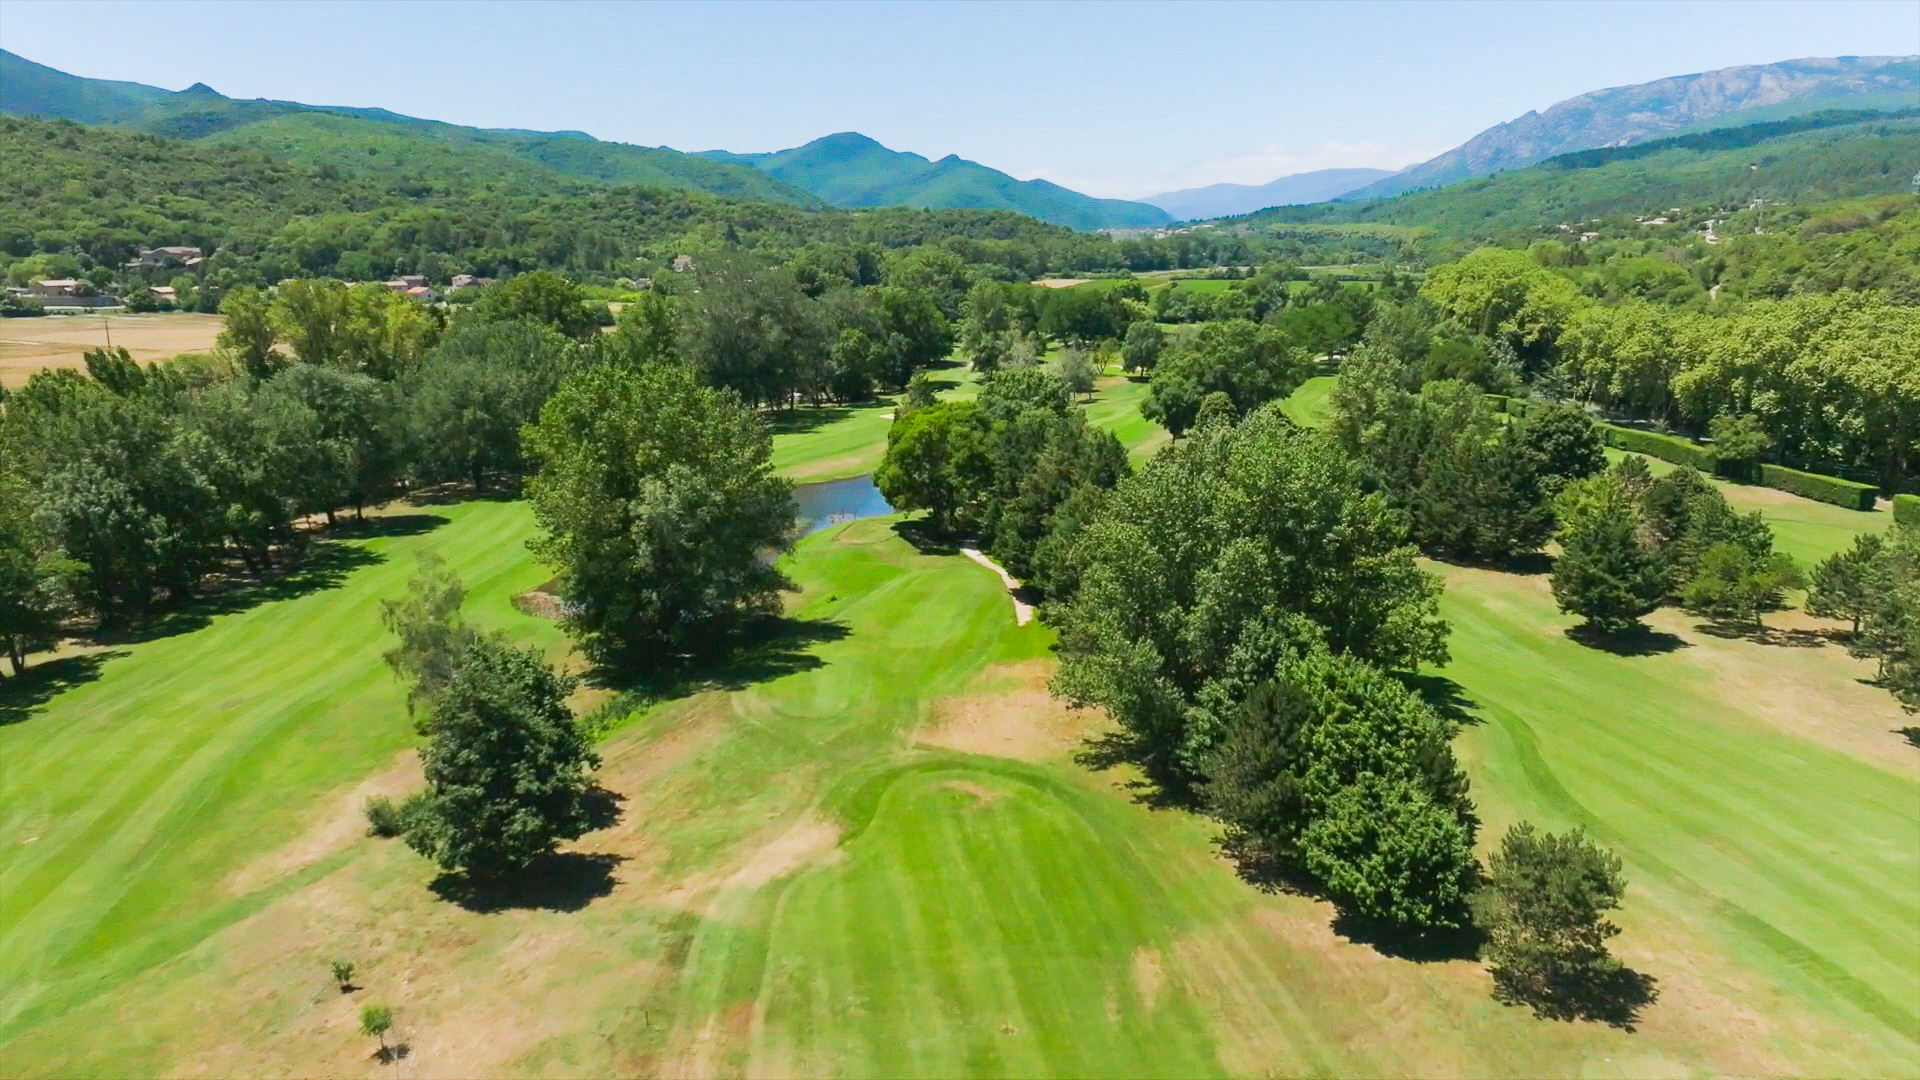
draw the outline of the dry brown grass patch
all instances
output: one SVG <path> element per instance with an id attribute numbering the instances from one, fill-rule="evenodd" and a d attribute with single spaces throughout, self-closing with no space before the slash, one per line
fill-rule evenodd
<path id="1" fill-rule="evenodd" d="M 235 894 L 245 894 L 348 848 L 353 842 L 367 835 L 368 823 L 363 807 L 369 798 L 380 796 L 397 800 L 425 785 L 417 752 L 411 749 L 398 753 L 388 767 L 359 784 L 345 794 L 328 802 L 298 839 L 246 864 L 229 879 L 228 889 Z"/>
<path id="2" fill-rule="evenodd" d="M 1033 761 L 1059 760 L 1069 757 L 1081 744 L 1085 737 L 1104 723 L 1103 715 L 1094 710 L 1074 710 L 1051 696 L 1046 685 L 1054 666 L 1048 661 L 1032 661 L 989 668 L 974 682 L 974 692 L 942 699 L 934 704 L 928 719 L 913 735 L 914 742 L 975 754 Z"/>
<path id="3" fill-rule="evenodd" d="M 181 353 L 211 351 L 223 325 L 223 316 L 186 313 L 161 315 L 57 316 L 0 319 L 0 385 L 17 386 L 42 369 L 81 368 L 85 351 L 112 345 L 126 348 L 133 360 L 145 364 L 169 359 Z"/>

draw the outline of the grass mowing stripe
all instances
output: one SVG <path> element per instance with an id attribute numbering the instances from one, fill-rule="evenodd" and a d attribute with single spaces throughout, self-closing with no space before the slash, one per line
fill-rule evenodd
<path id="1" fill-rule="evenodd" d="M 1899 839 L 1919 834 L 1912 780 L 1755 724 L 1751 717 L 1695 690 L 1701 680 L 1686 675 L 1683 654 L 1625 659 L 1591 651 L 1530 627 L 1559 625 L 1542 598 L 1519 592 L 1488 593 L 1479 577 L 1454 575 L 1444 609 L 1455 626 L 1455 663 L 1445 671 L 1463 684 L 1490 726 L 1467 729 L 1470 761 L 1511 763 L 1526 786 L 1492 790 L 1507 803 L 1544 808 L 1567 823 L 1582 824 L 1625 857 L 1633 870 L 1673 889 L 1697 908 L 1716 914 L 1719 931 L 1765 956 L 1776 974 L 1789 971 L 1914 1042 L 1914 1011 L 1891 992 L 1914 981 L 1900 958 L 1913 956 L 1901 928 L 1915 925 L 1911 851 L 1900 857 Z M 1895 854 L 1862 859 L 1861 839 Z M 1609 686 L 1607 696 L 1595 701 L 1592 687 Z"/>

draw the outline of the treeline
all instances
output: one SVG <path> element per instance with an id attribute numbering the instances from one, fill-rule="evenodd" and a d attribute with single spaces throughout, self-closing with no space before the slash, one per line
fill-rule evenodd
<path id="1" fill-rule="evenodd" d="M 1545 397 L 1588 401 L 1615 417 L 1704 437 L 1753 428 L 1759 437 L 1736 439 L 1720 457 L 1732 464 L 1770 462 L 1867 479 L 1890 491 L 1912 485 L 1920 475 L 1914 444 L 1920 428 L 1920 308 L 1895 303 L 1883 293 L 1846 290 L 1721 306 L 1700 313 L 1631 296 L 1610 304 L 1585 295 L 1571 277 L 1520 252 L 1486 249 L 1430 273 L 1420 295 L 1435 320 L 1449 320 L 1473 329 L 1513 355 L 1518 365 L 1468 376 L 1489 392 L 1506 393 L 1523 384 Z"/>
<path id="2" fill-rule="evenodd" d="M 952 332 L 930 292 L 907 286 L 843 287 L 812 296 L 783 269 L 720 259 L 695 272 L 701 287 L 680 298 L 645 292 L 618 321 L 560 276 L 536 271 L 490 287 L 449 317 L 376 287 L 302 278 L 267 292 L 241 286 L 225 298 L 227 320 L 216 352 L 141 368 L 120 349 L 87 354 L 85 371 L 44 371 L 0 401 L 0 580 L 0 633 L 15 660 L 55 639 L 65 621 L 82 616 L 103 629 L 148 618 L 163 603 L 191 597 L 220 577 L 270 575 L 297 559 L 311 532 L 301 522 L 451 481 L 478 491 L 518 481 L 529 469 L 522 434 L 564 382 L 585 372 L 675 363 L 728 401 L 788 407 L 807 398 L 860 398 L 904 384 L 916 368 L 947 353 Z"/>

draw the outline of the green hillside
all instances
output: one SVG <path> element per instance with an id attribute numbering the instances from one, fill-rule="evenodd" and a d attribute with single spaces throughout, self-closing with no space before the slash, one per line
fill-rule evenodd
<path id="1" fill-rule="evenodd" d="M 280 162 L 403 177 L 409 184 L 471 187 L 531 194 L 633 184 L 803 206 L 823 206 L 820 200 L 755 170 L 726 165 L 668 149 L 604 142 L 578 132 L 487 131 L 401 115 L 380 109 L 311 106 L 292 102 L 230 99 L 199 83 L 178 93 L 138 84 L 78 78 L 0 50 L 0 112 L 125 128 L 143 133 L 262 150 Z"/>
<path id="2" fill-rule="evenodd" d="M 1041 180 L 1019 181 L 1009 175 L 951 155 L 938 161 L 888 148 L 862 134 L 843 132 L 819 139 L 797 148 L 766 154 L 737 154 L 725 151 L 708 151 L 698 155 L 716 162 L 752 166 L 781 181 L 814 194 L 836 206 L 859 208 L 890 206 L 945 207 L 1006 210 L 1077 229 L 1165 225 L 1172 219 L 1163 211 L 1147 204 L 1086 196 Z"/>
<path id="3" fill-rule="evenodd" d="M 384 175 L 407 184 L 542 193 L 635 184 L 801 206 L 953 208 L 1008 211 L 1076 229 L 1154 226 L 1171 221 L 1164 212 L 1147 204 L 1089 197 L 1041 180 L 1023 181 L 954 155 L 938 161 L 890 150 L 863 136 L 844 132 L 777 154 L 739 155 L 716 151 L 699 154 L 599 140 L 578 131 L 544 132 L 478 129 L 411 117 L 384 110 L 228 98 L 201 84 L 179 91 L 72 76 L 0 50 L 0 113 L 120 127 L 149 134 L 262 150 L 277 161 Z"/>
<path id="4" fill-rule="evenodd" d="M 1898 194 L 1910 190 L 1916 161 L 1920 161 L 1920 117 L 1911 110 L 1901 113 L 1838 112 L 1662 140 L 1635 146 L 1577 152 L 1529 167 L 1447 187 L 1368 202 L 1340 202 L 1265 210 L 1233 221 L 1236 225 L 1259 227 L 1312 223 L 1428 226 L 1454 237 L 1486 238 L 1505 230 L 1534 230 L 1611 216 L 1659 213 L 1671 207 L 1737 209 L 1757 198 L 1773 203 L 1817 203 L 1869 195 Z"/>

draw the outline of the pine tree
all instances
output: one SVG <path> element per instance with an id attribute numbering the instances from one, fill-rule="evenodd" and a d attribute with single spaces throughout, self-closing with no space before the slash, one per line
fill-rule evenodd
<path id="1" fill-rule="evenodd" d="M 1656 609 L 1665 592 L 1665 573 L 1657 554 L 1641 543 L 1636 503 L 1619 476 L 1609 472 L 1571 483 L 1558 500 L 1560 555 L 1555 560 L 1550 586 L 1561 611 L 1581 616 L 1588 626 L 1605 634 L 1620 634 L 1643 628 L 1638 619 Z"/>

